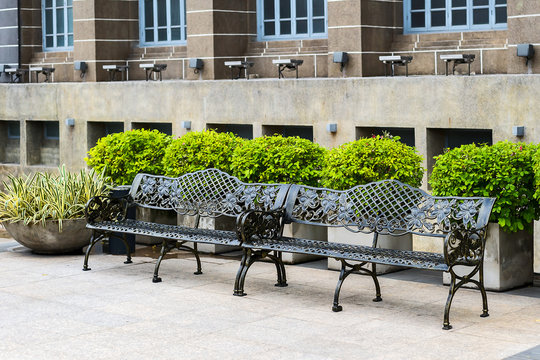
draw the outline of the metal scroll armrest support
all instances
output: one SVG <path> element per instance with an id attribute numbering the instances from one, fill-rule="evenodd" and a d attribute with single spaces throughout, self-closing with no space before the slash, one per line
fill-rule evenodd
<path id="1" fill-rule="evenodd" d="M 236 227 L 238 236 L 241 241 L 247 243 L 251 242 L 254 236 L 260 239 L 278 239 L 282 236 L 284 224 L 284 209 L 278 209 L 270 211 L 256 210 L 249 210 L 241 214 L 237 218 Z"/>
<path id="2" fill-rule="evenodd" d="M 449 322 L 449 314 L 452 301 L 457 290 L 464 285 L 471 282 L 477 286 L 481 293 L 483 306 L 481 317 L 485 317 L 489 316 L 488 309 L 487 295 L 484 287 L 483 270 L 483 264 L 488 222 L 495 199 L 493 198 L 486 198 L 478 212 L 476 224 L 466 223 L 460 219 L 451 224 L 451 230 L 447 235 L 444 242 L 444 258 L 451 276 L 449 292 L 445 308 L 443 325 L 443 329 L 447 330 L 452 328 Z M 454 267 L 461 265 L 467 266 L 472 268 L 469 272 L 463 275 L 456 274 Z M 472 278 L 478 273 L 478 280 Z"/>
<path id="3" fill-rule="evenodd" d="M 96 196 L 89 200 L 85 208 L 85 215 L 86 219 L 89 224 L 105 221 L 120 222 L 125 220 L 127 216 L 127 209 L 132 205 L 132 197 L 128 195 L 120 198 L 115 198 L 104 196 Z"/>

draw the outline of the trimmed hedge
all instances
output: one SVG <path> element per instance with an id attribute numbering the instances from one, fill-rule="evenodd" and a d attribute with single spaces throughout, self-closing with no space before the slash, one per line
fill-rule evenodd
<path id="1" fill-rule="evenodd" d="M 491 216 L 490 221 L 498 223 L 504 231 L 515 232 L 524 229 L 532 231 L 533 220 L 538 219 L 540 215 L 540 205 L 534 198 L 535 190 L 535 172 L 533 166 L 533 157 L 537 156 L 537 145 L 504 141 L 491 145 L 466 145 L 447 151 L 443 154 L 435 157 L 436 161 L 430 180 L 434 196 L 481 196 L 497 198 Z"/>
<path id="2" fill-rule="evenodd" d="M 319 182 L 323 165 L 323 161 L 326 149 L 311 141 L 297 137 L 284 137 L 279 135 L 261 137 L 245 142 L 236 148 L 233 155 L 232 166 L 233 175 L 246 182 L 279 183 L 292 183 L 316 186 Z"/>
<path id="3" fill-rule="evenodd" d="M 231 167 L 233 152 L 236 147 L 247 141 L 238 137 L 231 133 L 219 133 L 213 130 L 199 132 L 190 132 L 180 138 L 173 140 L 166 150 L 162 162 L 165 175 L 175 177 L 191 172 L 208 168 L 216 168 L 231 174 Z"/>
<path id="4" fill-rule="evenodd" d="M 417 187 L 421 185 L 424 170 L 421 165 L 422 157 L 416 153 L 414 148 L 399 141 L 399 137 L 374 136 L 370 138 L 363 138 L 356 141 L 347 143 L 331 150 L 327 154 L 323 174 L 323 186 L 330 188 L 344 190 L 359 185 L 386 179 L 394 179 Z"/>
<path id="5" fill-rule="evenodd" d="M 88 151 L 89 157 L 85 158 L 86 163 L 98 172 L 105 171 L 105 175 L 110 177 L 116 185 L 120 185 L 131 184 L 137 173 L 144 173 L 160 175 L 163 174 L 162 161 L 166 148 L 172 141 L 171 137 L 156 130 L 146 130 L 142 129 L 119 133 L 111 134 L 98 140 L 97 144 Z"/>

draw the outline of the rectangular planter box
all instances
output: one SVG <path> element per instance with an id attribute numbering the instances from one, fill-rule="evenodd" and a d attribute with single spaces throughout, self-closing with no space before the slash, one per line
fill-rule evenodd
<path id="1" fill-rule="evenodd" d="M 524 230 L 516 233 L 508 233 L 501 230 L 498 224 L 490 223 L 488 227 L 488 236 L 486 241 L 486 245 L 484 261 L 484 285 L 487 290 L 499 291 L 503 291 L 533 283 L 533 235 Z M 450 273 L 443 273 L 443 283 L 447 285 L 450 283 Z M 460 268 L 456 267 L 456 274 L 467 274 L 466 268 Z M 467 287 L 475 288 L 477 287 L 471 284 Z M 478 274 L 473 278 L 478 279 Z"/>
<path id="2" fill-rule="evenodd" d="M 200 218 L 199 228 L 204 229 L 222 230 L 235 231 L 236 219 L 231 217 L 221 216 L 217 218 L 203 217 Z M 206 244 L 198 243 L 198 251 L 202 253 L 217 254 L 233 251 L 240 249 L 239 247 L 226 246 L 222 245 Z M 196 216 L 177 215 L 177 224 L 182 226 L 195 227 Z M 193 247 L 193 243 L 186 243 L 185 245 L 189 247 Z"/>
<path id="3" fill-rule="evenodd" d="M 344 228 L 328 228 L 328 241 L 331 242 L 342 243 L 354 245 L 372 246 L 373 238 L 373 234 L 354 233 Z M 400 250 L 412 250 L 412 235 L 410 234 L 399 236 L 379 235 L 378 240 L 378 247 Z M 386 265 L 377 265 L 376 270 L 377 274 L 382 274 L 405 269 L 403 267 Z M 335 270 L 341 270 L 341 262 L 330 257 L 328 260 L 328 269 Z M 373 267 L 371 263 L 366 266 L 370 269 Z M 353 264 L 358 262 L 351 261 L 352 265 Z"/>
<path id="4" fill-rule="evenodd" d="M 534 244 L 533 248 L 534 254 L 534 272 L 538 274 L 540 274 L 540 222 L 535 220 L 534 225 Z"/>
<path id="5" fill-rule="evenodd" d="M 291 223 L 293 224 L 286 224 L 283 232 L 283 236 L 290 237 L 294 237 L 313 240 L 327 241 L 328 237 L 327 228 L 323 226 L 319 226 L 303 224 Z M 294 264 L 306 262 L 315 260 L 320 258 L 320 256 L 291 253 L 282 253 L 282 259 L 285 264 Z"/>
<path id="6" fill-rule="evenodd" d="M 136 216 L 137 220 L 145 221 L 155 223 L 171 225 L 177 225 L 177 214 L 175 211 L 159 210 L 137 207 Z M 136 235 L 136 243 L 146 245 L 153 245 L 160 244 L 163 242 L 160 238 L 141 235 Z"/>

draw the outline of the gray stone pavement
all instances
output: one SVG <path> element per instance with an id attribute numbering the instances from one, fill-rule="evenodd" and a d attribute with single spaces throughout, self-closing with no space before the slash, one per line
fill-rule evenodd
<path id="1" fill-rule="evenodd" d="M 334 314 L 330 308 L 338 272 L 320 269 L 321 262 L 287 267 L 289 288 L 276 288 L 274 266 L 268 263 L 257 263 L 251 268 L 246 281 L 247 298 L 234 297 L 231 292 L 239 260 L 232 257 L 203 257 L 203 275 L 194 276 L 195 260 L 184 255 L 163 261 L 160 273 L 164 282 L 156 284 L 151 282 L 155 259 L 148 257 L 135 257 L 133 264 L 125 265 L 123 256 L 96 254 L 90 258 L 91 272 L 82 272 L 83 255 L 46 256 L 33 254 L 10 239 L 0 239 L 0 359 L 7 359 L 237 359 L 500 359 L 511 357 L 518 359 L 538 359 L 540 340 L 540 287 L 530 287 L 503 293 L 488 293 L 491 317 L 481 319 L 481 298 L 478 291 L 462 288 L 456 295 L 451 314 L 452 331 L 442 331 L 442 316 L 448 288 L 442 285 L 440 273 L 409 270 L 380 277 L 383 302 L 373 303 L 374 287 L 370 277 L 351 275 L 344 284 L 341 302 L 345 310 Z"/>

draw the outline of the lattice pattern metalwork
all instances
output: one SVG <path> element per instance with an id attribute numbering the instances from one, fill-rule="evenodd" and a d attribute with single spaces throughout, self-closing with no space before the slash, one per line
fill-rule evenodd
<path id="1" fill-rule="evenodd" d="M 350 260 L 375 263 L 379 264 L 394 265 L 447 271 L 448 267 L 445 263 L 444 256 L 439 254 L 424 252 L 397 250 L 368 247 L 370 246 L 351 245 L 296 238 L 283 237 L 280 239 L 266 239 L 260 240 L 256 239 L 249 243 L 242 245 L 247 248 L 261 248 L 268 250 L 286 252 L 290 252 Z"/>
<path id="2" fill-rule="evenodd" d="M 427 234 L 442 235 L 452 230 L 452 224 L 459 223 L 465 228 L 481 228 L 487 224 L 489 218 L 479 217 L 480 210 L 486 199 L 477 197 L 434 197 L 421 190 L 395 180 L 385 180 L 355 187 L 348 190 L 342 191 L 304 186 L 294 186 L 291 191 L 296 192 L 297 196 L 288 198 L 295 202 L 287 204 L 289 221 L 301 223 L 345 227 L 354 232 L 377 232 L 381 234 L 400 234 L 411 233 L 423 235 Z"/>
<path id="3" fill-rule="evenodd" d="M 145 235 L 172 240 L 227 245 L 236 246 L 240 246 L 240 241 L 234 231 L 215 230 L 191 228 L 182 226 L 159 224 L 127 219 L 122 222 L 105 221 L 97 224 L 88 224 L 87 227 L 91 229 L 109 233 L 111 232 L 128 233 L 138 235 Z"/>
<path id="4" fill-rule="evenodd" d="M 236 216 L 247 210 L 254 209 L 271 210 L 282 205 L 289 186 L 280 184 L 245 184 L 235 177 L 216 169 L 207 169 L 187 174 L 176 178 L 142 174 L 137 175 L 130 193 L 136 205 L 156 209 L 176 210 L 181 215 L 196 215 L 214 217 L 223 215 L 230 216 Z"/>

